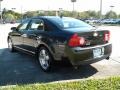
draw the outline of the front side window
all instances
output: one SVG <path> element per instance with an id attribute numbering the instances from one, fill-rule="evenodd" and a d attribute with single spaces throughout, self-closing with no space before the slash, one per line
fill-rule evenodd
<path id="1" fill-rule="evenodd" d="M 29 20 L 24 21 L 22 24 L 21 23 L 18 27 L 19 32 L 20 31 L 27 30 L 28 24 L 29 24 Z"/>
<path id="2" fill-rule="evenodd" d="M 25 30 L 27 27 L 28 23 L 24 23 L 19 29 L 20 30 Z"/>

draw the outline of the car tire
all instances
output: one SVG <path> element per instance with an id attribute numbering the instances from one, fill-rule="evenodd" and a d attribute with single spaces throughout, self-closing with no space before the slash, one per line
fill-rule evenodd
<path id="1" fill-rule="evenodd" d="M 9 37 L 8 42 L 8 49 L 12 52 L 14 52 L 15 51 L 14 46 L 11 39 Z"/>
<path id="2" fill-rule="evenodd" d="M 38 58 L 40 66 L 43 71 L 47 72 L 51 71 L 51 70 L 53 66 L 53 59 L 51 54 L 48 49 L 44 47 L 40 47 L 39 50 L 38 54 Z"/>
<path id="3" fill-rule="evenodd" d="M 109 56 L 105 59 L 108 60 L 110 59 L 110 56 Z"/>

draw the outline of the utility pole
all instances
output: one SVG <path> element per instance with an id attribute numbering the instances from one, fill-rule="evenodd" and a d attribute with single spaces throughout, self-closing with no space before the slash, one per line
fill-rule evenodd
<path id="1" fill-rule="evenodd" d="M 63 8 L 59 8 L 59 16 L 62 17 L 63 15 Z"/>
<path id="2" fill-rule="evenodd" d="M 14 19 L 11 21 L 16 22 L 16 19 L 14 15 Z M 14 10 L 17 8 L 11 8 L 12 11 L 15 12 Z"/>
<path id="3" fill-rule="evenodd" d="M 4 0 L 0 0 L 0 14 L 1 16 L 0 20 L 1 24 L 3 19 L 2 18 L 2 11 L 1 2 Z"/>
<path id="4" fill-rule="evenodd" d="M 22 24 L 23 16 L 23 6 L 21 4 L 21 22 Z"/>
<path id="5" fill-rule="evenodd" d="M 16 8 L 10 8 L 14 11 Z"/>
<path id="6" fill-rule="evenodd" d="M 110 6 L 111 10 L 112 12 L 114 7 L 116 7 L 112 5 Z"/>
<path id="7" fill-rule="evenodd" d="M 76 0 L 71 0 L 71 1 L 73 4 L 73 13 L 74 11 L 74 2 L 75 4 Z"/>
<path id="8" fill-rule="evenodd" d="M 73 4 L 72 16 L 74 17 L 74 10 L 75 12 L 74 3 L 77 1 L 75 0 L 71 0 L 71 1 Z"/>
<path id="9" fill-rule="evenodd" d="M 73 3 L 73 13 L 74 11 L 74 1 Z"/>
<path id="10" fill-rule="evenodd" d="M 100 19 L 102 19 L 102 2 L 103 4 L 102 0 L 100 0 Z"/>
<path id="11" fill-rule="evenodd" d="M 111 8 L 110 12 L 110 16 L 112 17 L 109 18 L 113 18 L 113 8 L 116 6 L 111 5 L 110 8 Z"/>

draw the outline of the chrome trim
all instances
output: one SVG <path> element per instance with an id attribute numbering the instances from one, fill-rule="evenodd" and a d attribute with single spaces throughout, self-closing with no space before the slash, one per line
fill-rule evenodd
<path id="1" fill-rule="evenodd" d="M 97 48 L 106 46 L 112 44 L 110 43 L 102 45 L 87 47 L 85 48 L 77 47 L 71 49 L 76 50 L 78 51 L 81 50 L 85 50 Z"/>
<path id="2" fill-rule="evenodd" d="M 29 53 L 35 54 L 35 52 L 30 51 L 26 49 L 21 48 L 16 46 L 13 47 L 20 49 L 24 51 L 31 52 Z"/>
<path id="3" fill-rule="evenodd" d="M 22 34 L 21 37 L 27 37 L 27 34 Z"/>

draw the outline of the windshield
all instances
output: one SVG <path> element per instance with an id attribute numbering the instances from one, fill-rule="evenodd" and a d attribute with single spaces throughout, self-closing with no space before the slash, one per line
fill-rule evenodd
<path id="1" fill-rule="evenodd" d="M 70 28 L 77 28 L 84 27 L 88 27 L 92 28 L 93 27 L 88 24 L 80 20 L 72 18 L 66 17 L 61 17 L 63 18 L 57 17 L 58 18 L 53 17 L 55 18 L 50 18 L 51 21 L 55 23 L 53 24 L 55 24 L 61 28 L 65 29 Z"/>

